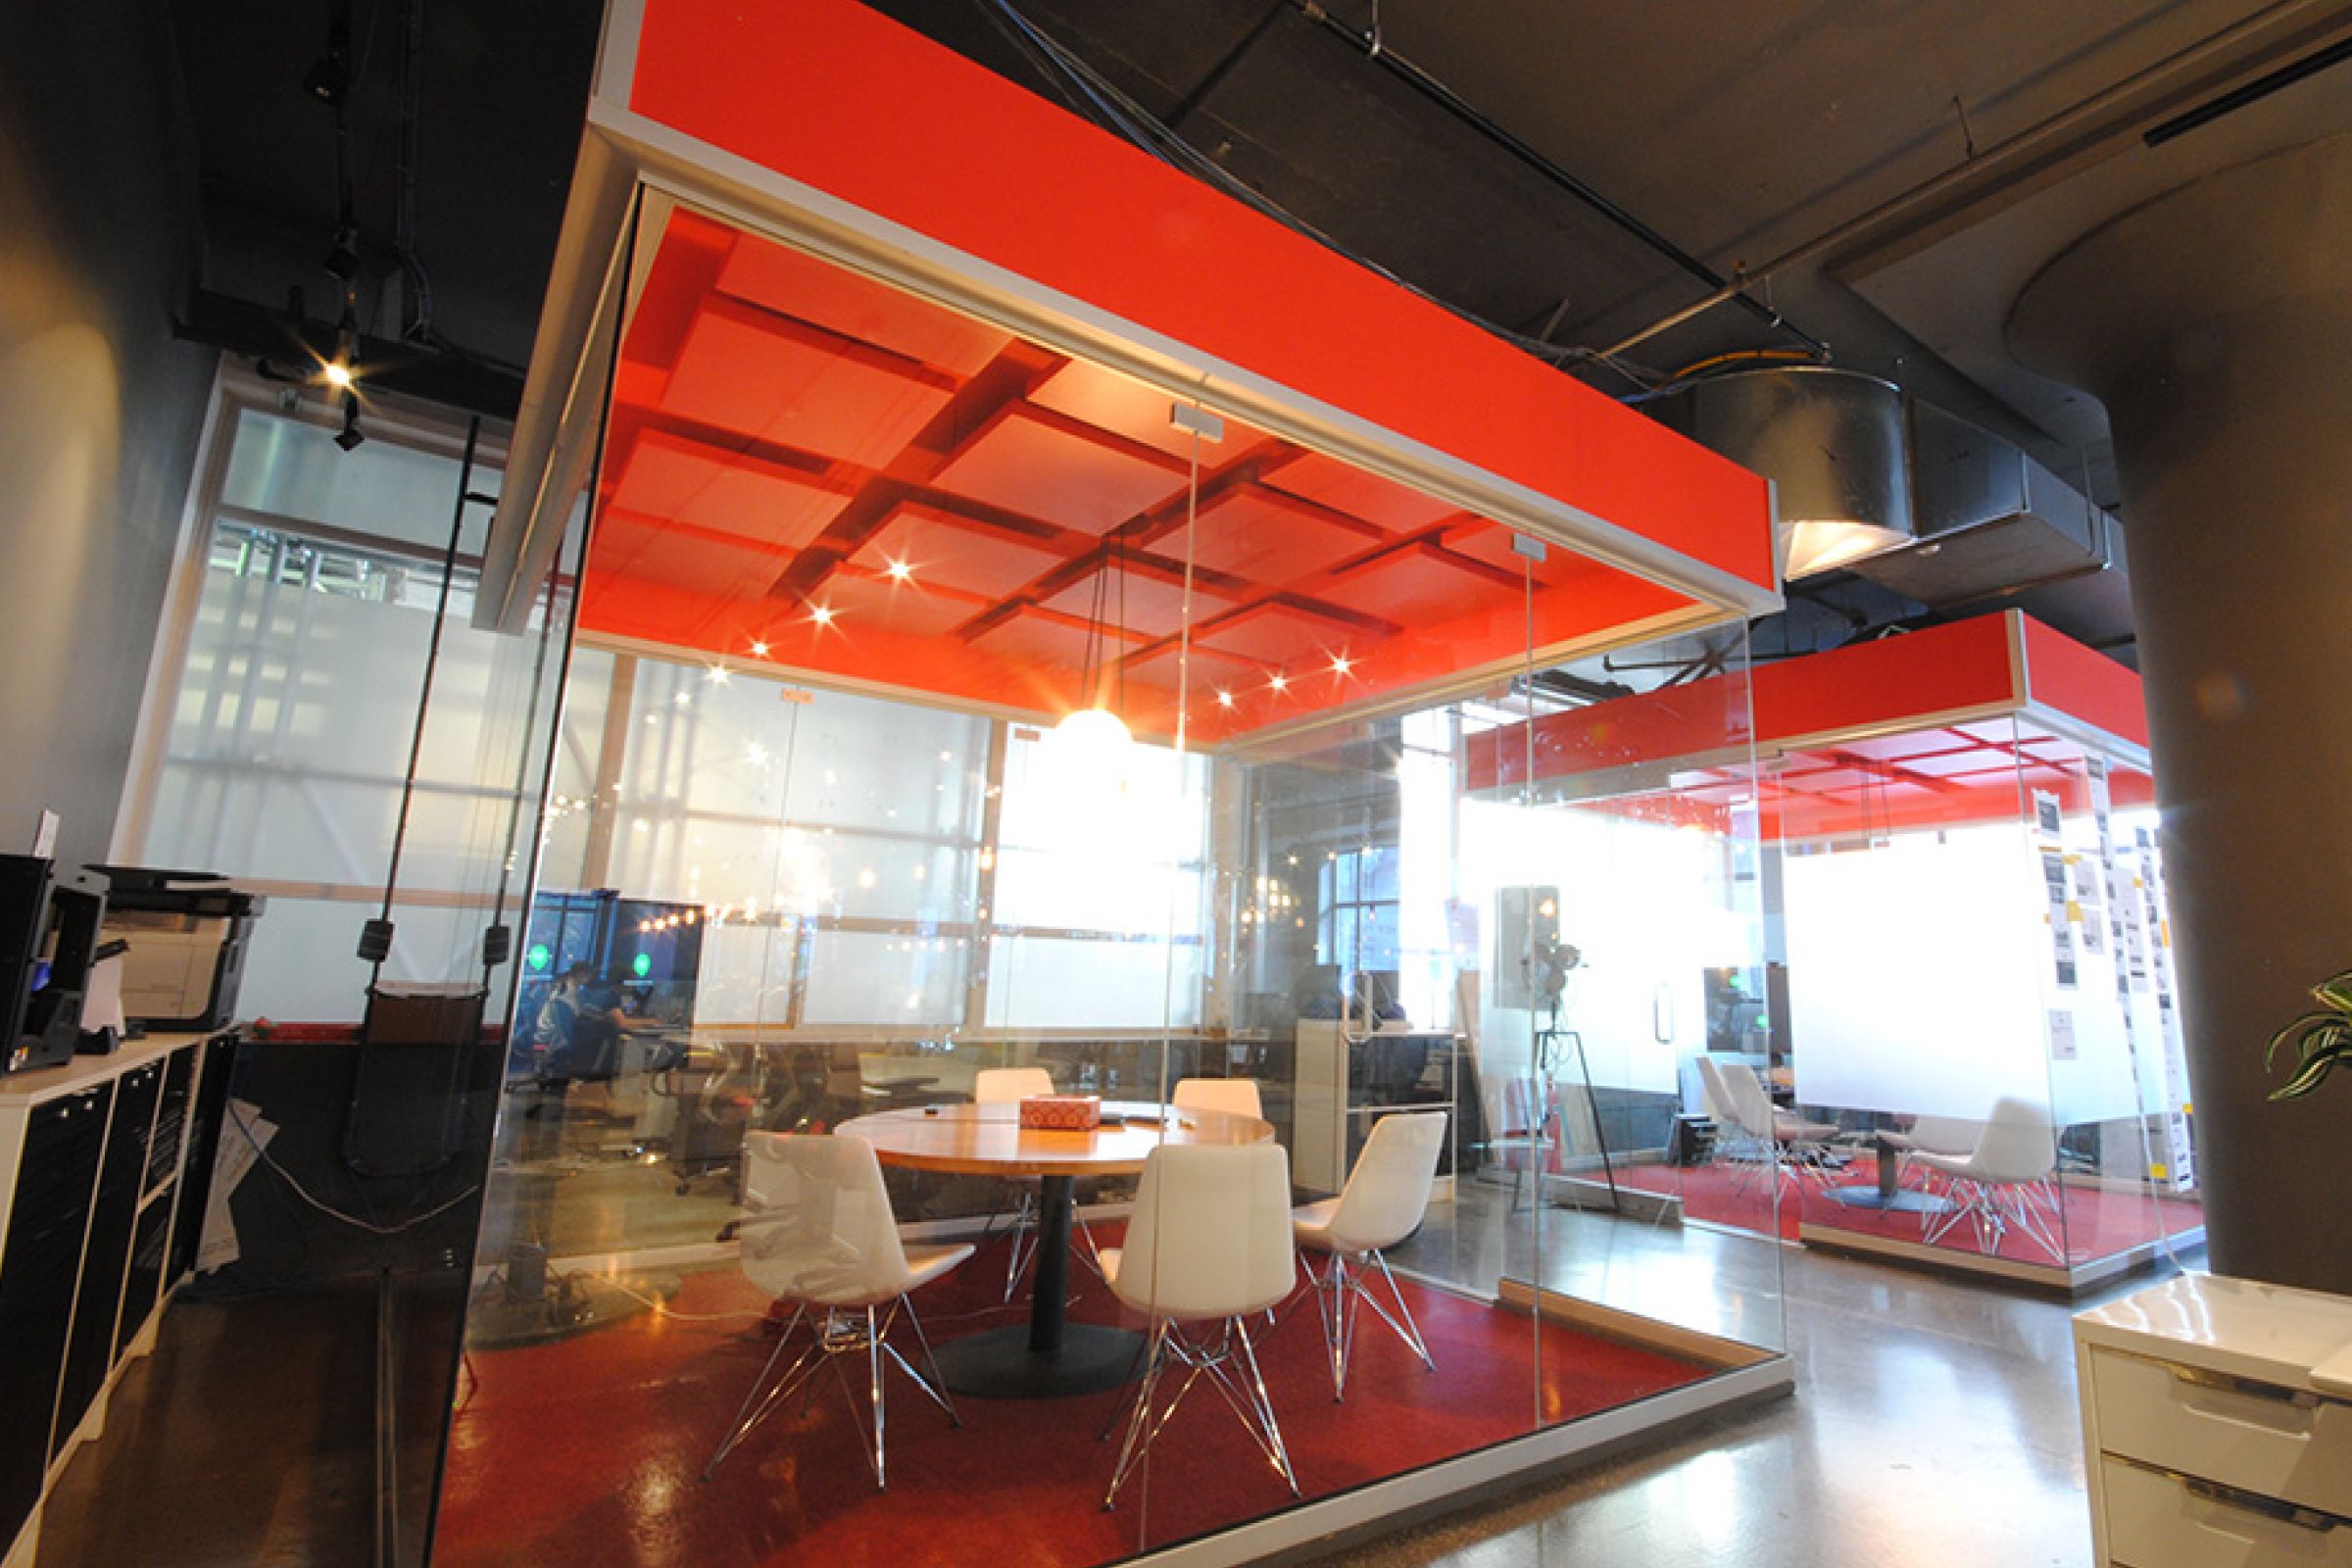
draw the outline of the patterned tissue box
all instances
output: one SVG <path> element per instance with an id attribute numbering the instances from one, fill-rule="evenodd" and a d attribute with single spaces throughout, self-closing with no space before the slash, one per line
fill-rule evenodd
<path id="1" fill-rule="evenodd" d="M 1101 1118 L 1101 1100 L 1095 1096 L 1051 1095 L 1026 1097 L 1019 1101 L 1019 1126 L 1024 1129 L 1085 1132 L 1098 1128 Z"/>

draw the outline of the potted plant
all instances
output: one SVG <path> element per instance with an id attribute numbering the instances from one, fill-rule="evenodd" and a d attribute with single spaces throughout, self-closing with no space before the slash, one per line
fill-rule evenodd
<path id="1" fill-rule="evenodd" d="M 2296 1052 L 2297 1067 L 2286 1083 L 2271 1093 L 2271 1101 L 2298 1100 L 2314 1091 L 2337 1065 L 2352 1060 L 2352 971 L 2337 974 L 2312 988 L 2312 996 L 2323 1004 L 2320 1009 L 2303 1014 L 2274 1034 L 2266 1052 L 2266 1069 L 2272 1065 L 2281 1047 L 2291 1045 Z"/>

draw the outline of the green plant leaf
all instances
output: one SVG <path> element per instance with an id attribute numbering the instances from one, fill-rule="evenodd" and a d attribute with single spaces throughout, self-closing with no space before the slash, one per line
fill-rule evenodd
<path id="1" fill-rule="evenodd" d="M 2273 1092 L 2269 1098 L 2276 1102 L 2302 1098 L 2313 1092 L 2336 1066 L 2352 1056 L 2352 1034 L 2339 1034 L 2325 1047 L 2310 1054 L 2288 1082 Z"/>
<path id="2" fill-rule="evenodd" d="M 2299 1059 L 2308 1059 L 2316 1046 L 2317 1041 L 2328 1031 L 2348 1028 L 2345 1021 L 2328 1012 L 2307 1012 L 2276 1032 L 2266 1048 L 2265 1066 L 2269 1070 L 2280 1046 L 2292 1042 L 2296 1046 Z"/>
<path id="3" fill-rule="evenodd" d="M 2323 1005 L 2339 1013 L 2352 1015 L 2352 971 L 2332 977 L 2312 989 L 2312 994 Z"/>

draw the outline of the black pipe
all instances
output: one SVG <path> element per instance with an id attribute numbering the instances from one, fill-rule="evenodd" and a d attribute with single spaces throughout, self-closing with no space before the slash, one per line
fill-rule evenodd
<path id="1" fill-rule="evenodd" d="M 1492 120 L 1441 82 L 1369 35 L 1360 33 L 1332 15 L 1316 0 L 1290 0 L 1301 15 L 1345 41 L 1388 73 L 1527 165 L 1623 231 L 1631 235 L 1714 290 L 1729 286 L 1728 279 Z M 1789 322 L 1775 310 L 1743 292 L 1733 297 L 1736 304 L 1804 345 L 1811 352 L 1825 360 L 1831 358 L 1828 346 Z"/>

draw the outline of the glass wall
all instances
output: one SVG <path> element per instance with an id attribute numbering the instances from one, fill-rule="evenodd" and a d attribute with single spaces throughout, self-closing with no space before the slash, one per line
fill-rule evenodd
<path id="1" fill-rule="evenodd" d="M 1781 888 L 1795 1095 L 1805 1116 L 1837 1126 L 1843 1158 L 1806 1189 L 1802 1227 L 1808 1239 L 1900 1252 L 1939 1251 L 1973 1263 L 2083 1277 L 2145 1259 L 2200 1226 L 2149 779 L 2143 767 L 2028 720 L 2003 717 L 1782 758 L 1773 776 L 1784 852 Z"/>
<path id="2" fill-rule="evenodd" d="M 466 1337 L 473 1375 L 452 1414 L 435 1561 L 882 1562 L 930 1553 L 1094 1565 L 1218 1531 L 1755 1366 L 1781 1346 L 1777 1249 L 1690 1226 L 1632 1179 L 1671 1151 L 1709 972 L 1758 964 L 1756 832 L 1742 690 L 1712 689 L 1721 766 L 1618 795 L 1541 795 L 1496 759 L 1540 714 L 1580 707 L 1540 678 L 1548 661 L 1591 652 L 1615 573 L 1290 441 L 683 210 L 648 223 L 642 293 L 621 345 L 552 775 Z"/>

